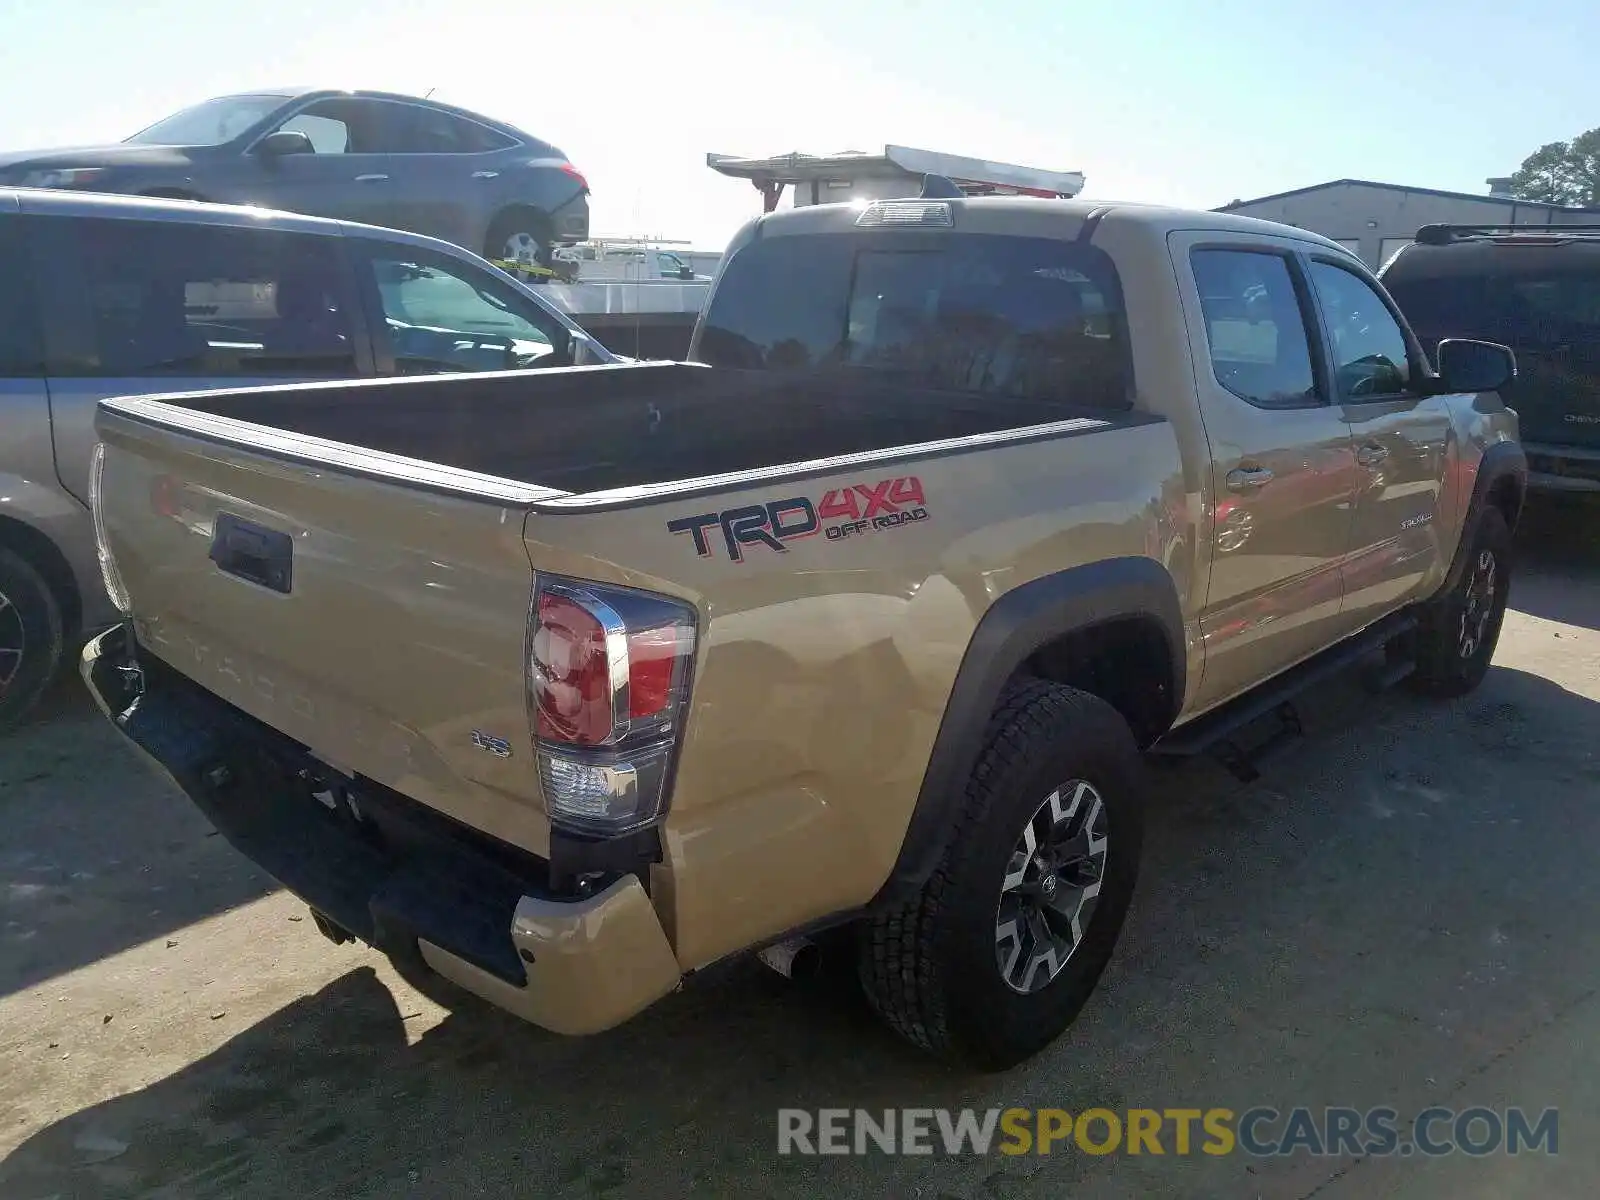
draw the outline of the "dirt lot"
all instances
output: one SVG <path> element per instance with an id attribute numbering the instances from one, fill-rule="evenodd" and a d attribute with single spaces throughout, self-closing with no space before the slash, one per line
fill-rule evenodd
<path id="1" fill-rule="evenodd" d="M 1524 562 L 1494 670 L 1480 693 L 1444 708 L 1389 694 L 1375 703 L 1349 682 L 1327 687 L 1308 702 L 1309 736 L 1243 787 L 1209 764 L 1160 774 L 1141 893 L 1112 969 L 1075 1030 L 1042 1058 L 1006 1076 L 980 1079 L 937 1068 L 884 1035 L 848 993 L 794 987 L 747 961 L 719 967 L 623 1029 L 589 1041 L 558 1040 L 466 1001 L 450 1014 L 408 989 L 372 953 L 320 940 L 302 909 L 230 850 L 182 799 L 125 751 L 71 681 L 33 727 L 0 742 L 0 1197 L 650 1197 L 871 1196 L 1009 1200 L 1013 1197 L 1495 1197 L 1599 1195 L 1600 897 L 1593 850 L 1600 842 L 1600 529 L 1596 510 L 1536 509 L 1523 529 Z M 778 1107 L 1151 1107 L 1389 1105 L 1403 1113 L 1474 1104 L 1560 1107 L 1560 1156 L 1381 1160 L 1136 1157 L 794 1158 L 775 1154 Z"/>

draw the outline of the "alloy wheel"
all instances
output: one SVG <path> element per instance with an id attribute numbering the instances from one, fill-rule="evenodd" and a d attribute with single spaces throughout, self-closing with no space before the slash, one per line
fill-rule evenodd
<path id="1" fill-rule="evenodd" d="M 0 695 L 4 694 L 21 669 L 27 638 L 20 611 L 4 593 L 0 591 Z"/>
<path id="2" fill-rule="evenodd" d="M 1030 818 L 1011 856 L 1000 891 L 995 928 L 997 964 L 1008 987 L 1025 995 L 1042 989 L 1056 977 L 1081 943 L 1098 902 L 1105 872 L 1107 843 L 1106 807 L 1100 794 L 1087 781 L 1071 780 L 1049 795 Z"/>
<path id="3" fill-rule="evenodd" d="M 508 237 L 502 249 L 502 258 L 524 267 L 537 266 L 539 262 L 540 244 L 530 233 L 523 231 L 515 233 Z"/>
<path id="4" fill-rule="evenodd" d="M 1497 578 L 1497 564 L 1493 552 L 1484 548 L 1478 554 L 1467 589 L 1458 632 L 1458 651 L 1461 659 L 1471 659 L 1482 645 L 1494 613 Z"/>

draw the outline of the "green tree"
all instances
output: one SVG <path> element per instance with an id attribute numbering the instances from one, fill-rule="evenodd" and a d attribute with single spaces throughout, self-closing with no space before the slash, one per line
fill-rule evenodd
<path id="1" fill-rule="evenodd" d="M 1600 127 L 1579 135 L 1570 141 L 1546 144 L 1527 157 L 1511 179 L 1511 193 L 1519 198 L 1572 206 L 1600 206 Z"/>

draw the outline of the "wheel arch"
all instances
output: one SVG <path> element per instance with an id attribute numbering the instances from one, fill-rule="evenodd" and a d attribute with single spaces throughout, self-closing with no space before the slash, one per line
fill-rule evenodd
<path id="1" fill-rule="evenodd" d="M 83 605 L 75 575 L 66 556 L 49 536 L 32 526 L 15 518 L 0 513 L 0 546 L 22 558 L 37 571 L 50 588 L 60 608 L 63 623 L 69 633 L 78 631 L 82 626 Z"/>
<path id="2" fill-rule="evenodd" d="M 967 780 L 981 752 L 988 723 L 1008 685 L 1018 676 L 1036 676 L 1078 687 L 1108 702 L 1128 719 L 1141 745 L 1147 745 L 1165 732 L 1180 710 L 1187 680 L 1181 604 L 1172 578 L 1163 565 L 1151 558 L 1121 556 L 1036 578 L 1002 595 L 982 616 L 961 661 L 897 861 L 873 904 L 893 904 L 915 893 L 934 870 L 956 817 Z M 1106 670 L 1113 663 L 1125 667 L 1120 673 Z M 1134 670 L 1127 670 L 1129 654 L 1134 658 Z"/>
<path id="3" fill-rule="evenodd" d="M 481 250 L 485 257 L 494 258 L 496 248 L 492 245 L 502 228 L 513 219 L 527 219 L 535 223 L 535 227 L 543 231 L 547 242 L 554 230 L 554 221 L 550 213 L 535 205 L 520 201 L 503 205 L 494 211 L 485 227 L 484 244 Z"/>
<path id="4" fill-rule="evenodd" d="M 1527 493 L 1527 464 L 1525 452 L 1519 442 L 1502 441 L 1490 445 L 1483 453 L 1453 554 L 1450 568 L 1436 595 L 1447 593 L 1459 585 L 1465 573 L 1473 531 L 1485 508 L 1491 506 L 1497 508 L 1505 518 L 1508 528 L 1514 535 Z"/>

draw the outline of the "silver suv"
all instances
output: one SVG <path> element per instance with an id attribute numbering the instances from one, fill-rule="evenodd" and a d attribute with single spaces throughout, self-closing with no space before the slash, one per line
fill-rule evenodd
<path id="1" fill-rule="evenodd" d="M 88 494 L 95 404 L 103 397 L 315 380 L 469 371 L 519 370 L 618 360 L 563 314 L 514 279 L 458 247 L 430 238 L 324 219 L 178 201 L 0 188 L 0 727 L 15 721 L 41 693 L 78 637 L 114 620 L 97 563 Z"/>

